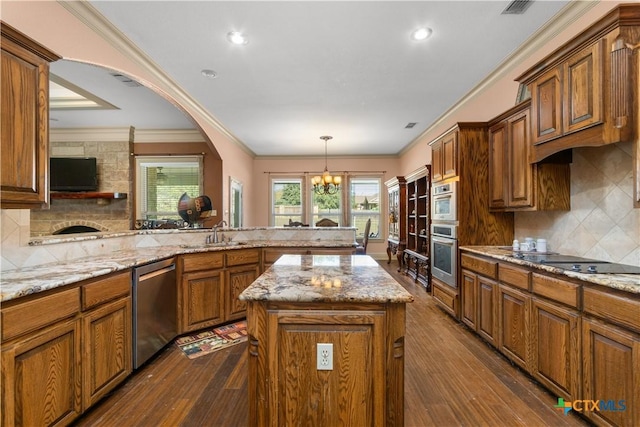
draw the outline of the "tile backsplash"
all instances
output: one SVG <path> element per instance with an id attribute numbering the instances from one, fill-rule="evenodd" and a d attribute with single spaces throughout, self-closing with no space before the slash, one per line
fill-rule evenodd
<path id="1" fill-rule="evenodd" d="M 547 238 L 550 251 L 640 266 L 640 208 L 633 209 L 633 144 L 630 142 L 614 144 L 602 147 L 577 148 L 573 150 L 573 162 L 571 166 L 571 211 L 521 212 L 515 214 L 515 237 L 522 240 L 524 237 Z"/>

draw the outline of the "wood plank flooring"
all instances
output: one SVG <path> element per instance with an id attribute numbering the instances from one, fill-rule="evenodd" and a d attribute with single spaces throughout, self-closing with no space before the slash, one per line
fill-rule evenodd
<path id="1" fill-rule="evenodd" d="M 405 425 L 418 427 L 437 426 L 579 426 L 589 425 L 583 419 L 572 413 L 565 415 L 553 407 L 558 399 L 544 390 L 473 333 L 439 309 L 420 285 L 415 285 L 408 277 L 397 275 L 394 262 L 390 267 L 384 262 L 380 263 L 415 297 L 415 301 L 407 306 L 406 360 L 405 367 Z M 168 346 L 150 363 L 139 370 L 114 392 L 76 422 L 76 426 L 246 426 L 248 421 L 247 412 L 247 360 L 246 343 L 192 360 L 187 359 L 174 344 Z"/>

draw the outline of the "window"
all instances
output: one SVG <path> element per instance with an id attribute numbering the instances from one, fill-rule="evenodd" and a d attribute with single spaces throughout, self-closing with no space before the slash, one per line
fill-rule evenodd
<path id="1" fill-rule="evenodd" d="M 271 178 L 271 226 L 285 226 L 292 222 L 297 222 L 314 226 L 316 222 L 324 218 L 330 219 L 342 226 L 356 227 L 356 237 L 361 240 L 364 236 L 364 230 L 367 220 L 371 217 L 370 239 L 380 238 L 381 215 L 380 208 L 380 199 L 382 183 L 382 176 L 360 176 L 347 174 L 343 179 L 343 185 L 338 193 L 331 195 L 318 195 L 313 190 L 308 176 L 299 176 L 284 178 Z"/>
<path id="2" fill-rule="evenodd" d="M 203 194 L 202 156 L 169 156 L 165 157 L 136 157 L 136 219 L 181 219 L 178 213 L 178 201 L 185 192 L 191 197 L 196 197 Z"/>
<path id="3" fill-rule="evenodd" d="M 329 195 L 321 194 L 322 195 L 317 194 L 311 188 L 311 199 L 312 213 L 311 224 L 315 225 L 320 219 L 327 218 L 338 223 L 338 226 L 343 226 L 345 223 L 342 218 L 341 200 L 342 186 L 341 190 L 333 194 L 327 194 Z"/>
<path id="4" fill-rule="evenodd" d="M 303 184 L 303 178 L 273 178 L 271 182 L 272 194 L 271 193 L 272 207 L 272 214 L 271 216 L 272 226 L 280 226 L 289 225 L 290 222 L 304 222 L 303 195 L 302 196 Z"/>
<path id="5" fill-rule="evenodd" d="M 351 177 L 349 180 L 349 201 L 350 213 L 349 224 L 357 228 L 356 237 L 360 239 L 364 237 L 364 230 L 367 220 L 371 217 L 371 224 L 369 237 L 374 239 L 380 237 L 380 209 L 381 179 L 368 177 Z"/>

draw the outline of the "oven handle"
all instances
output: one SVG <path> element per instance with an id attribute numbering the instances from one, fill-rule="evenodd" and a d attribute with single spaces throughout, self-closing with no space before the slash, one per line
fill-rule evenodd
<path id="1" fill-rule="evenodd" d="M 432 233 L 431 239 L 435 242 L 454 245 L 455 244 L 457 239 L 448 237 L 444 237 L 437 235 L 433 235 Z"/>

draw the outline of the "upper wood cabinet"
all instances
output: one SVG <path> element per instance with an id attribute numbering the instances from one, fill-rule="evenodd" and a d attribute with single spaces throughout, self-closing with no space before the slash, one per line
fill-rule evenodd
<path id="1" fill-rule="evenodd" d="M 47 205 L 49 192 L 48 185 L 49 131 L 48 127 L 49 89 L 49 62 L 60 59 L 60 57 L 1 21 L 0 25 L 1 67 L 0 78 L 1 144 L 0 202 L 3 208 L 39 208 Z"/>
<path id="2" fill-rule="evenodd" d="M 519 210 L 570 210 L 570 167 L 567 162 L 553 163 L 530 163 L 531 148 L 530 137 L 530 117 L 531 101 L 525 101 L 492 120 L 489 125 L 489 206 L 493 211 L 502 210 L 512 211 Z"/>
<path id="3" fill-rule="evenodd" d="M 457 144 L 458 134 L 457 130 L 453 130 L 430 144 L 432 149 L 432 182 L 437 182 L 445 179 L 454 177 L 458 175 L 457 166 Z"/>
<path id="4" fill-rule="evenodd" d="M 531 93 L 531 136 L 532 142 L 531 162 L 538 162 L 562 150 L 582 146 L 597 146 L 631 140 L 634 134 L 635 120 L 633 109 L 638 107 L 631 101 L 634 94 L 634 67 L 631 46 L 637 45 L 640 40 L 640 32 L 637 17 L 640 12 L 640 4 L 619 5 L 596 23 L 559 48 L 516 79 L 520 83 L 528 86 Z"/>

